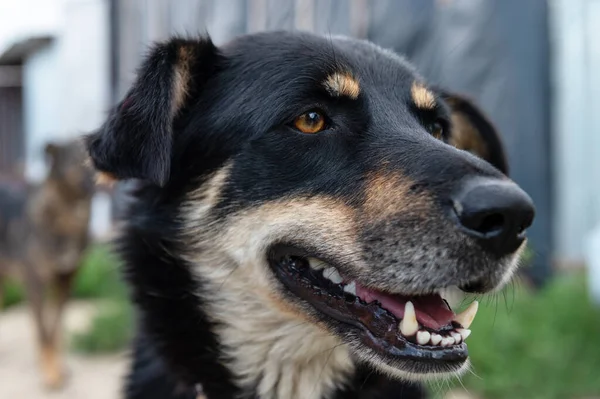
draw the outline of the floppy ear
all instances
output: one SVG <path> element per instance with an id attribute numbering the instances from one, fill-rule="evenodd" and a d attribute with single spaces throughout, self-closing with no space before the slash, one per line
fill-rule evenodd
<path id="1" fill-rule="evenodd" d="M 448 93 L 443 92 L 441 96 L 449 106 L 451 111 L 451 127 L 449 143 L 458 148 L 468 151 L 490 163 L 503 173 L 508 175 L 508 165 L 504 148 L 500 137 L 496 129 L 480 109 L 474 105 L 471 101 L 463 97 Z"/>
<path id="2" fill-rule="evenodd" d="M 207 79 L 215 70 L 219 52 L 208 37 L 197 40 L 174 39 L 155 46 L 140 68 L 135 82 L 125 97 L 111 112 L 107 120 L 99 130 L 86 138 L 86 144 L 93 166 L 104 175 L 117 180 L 135 178 L 146 180 L 162 187 L 169 181 L 174 121 L 199 92 Z"/>

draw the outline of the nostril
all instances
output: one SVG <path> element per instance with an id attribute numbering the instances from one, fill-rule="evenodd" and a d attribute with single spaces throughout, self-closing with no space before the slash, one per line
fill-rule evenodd
<path id="1" fill-rule="evenodd" d="M 507 219 L 503 213 L 488 209 L 483 211 L 469 207 L 464 207 L 461 205 L 454 203 L 454 211 L 457 216 L 460 223 L 463 227 L 474 233 L 482 237 L 492 237 L 501 234 L 506 228 Z"/>
<path id="2" fill-rule="evenodd" d="M 507 220 L 505 215 L 500 212 L 489 211 L 485 212 L 470 212 L 469 210 L 463 209 L 461 214 L 455 211 L 462 226 L 472 232 L 483 237 L 493 237 L 503 233 L 506 229 Z"/>
<path id="3" fill-rule="evenodd" d="M 487 236 L 499 234 L 503 231 L 505 224 L 505 218 L 503 214 L 497 213 L 486 215 L 482 218 L 478 226 L 473 226 L 472 229 L 477 231 Z"/>

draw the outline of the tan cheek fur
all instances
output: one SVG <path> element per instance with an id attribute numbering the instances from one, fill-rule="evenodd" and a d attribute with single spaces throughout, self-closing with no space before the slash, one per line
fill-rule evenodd
<path id="1" fill-rule="evenodd" d="M 401 212 L 405 215 L 412 213 L 425 218 L 431 211 L 433 205 L 430 197 L 423 193 L 411 193 L 411 187 L 414 183 L 411 179 L 396 172 L 386 172 L 380 171 L 371 174 L 368 178 L 366 187 L 364 209 L 367 220 L 370 223 L 377 220 L 384 220 Z"/>
<path id="2" fill-rule="evenodd" d="M 229 165 L 213 176 L 210 182 L 191 195 L 182 215 L 186 226 L 186 246 L 191 248 L 186 257 L 204 283 L 201 294 L 206 300 L 209 315 L 220 325 L 217 334 L 223 347 L 225 359 L 241 387 L 250 388 L 258 383 L 258 392 L 261 398 L 321 398 L 343 384 L 355 367 L 347 347 L 337 338 L 315 322 L 310 315 L 282 296 L 274 287 L 279 284 L 269 270 L 265 256 L 265 246 L 276 238 L 303 239 L 307 237 L 330 250 L 335 246 L 338 251 L 349 247 L 354 235 L 353 223 L 347 210 L 334 201 L 325 199 L 290 200 L 267 204 L 232 215 L 218 226 L 210 221 L 210 210 L 216 203 L 229 171 Z M 303 226 L 312 225 L 311 232 L 303 231 Z"/>

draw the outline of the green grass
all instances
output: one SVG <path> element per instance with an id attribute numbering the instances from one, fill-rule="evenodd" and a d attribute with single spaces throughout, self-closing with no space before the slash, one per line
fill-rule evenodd
<path id="1" fill-rule="evenodd" d="M 98 313 L 92 321 L 89 329 L 83 333 L 75 334 L 72 338 L 72 344 L 74 349 L 78 352 L 88 354 L 97 354 L 118 351 L 127 347 L 132 337 L 133 327 L 133 313 L 130 304 L 125 300 L 113 300 L 101 307 Z"/>
<path id="2" fill-rule="evenodd" d="M 117 257 L 104 245 L 98 245 L 90 247 L 83 260 L 82 266 L 77 275 L 73 290 L 73 296 L 80 299 L 101 298 L 120 298 L 126 296 L 126 290 L 119 274 L 119 263 Z"/>
<path id="3" fill-rule="evenodd" d="M 117 351 L 126 347 L 131 340 L 133 328 L 133 311 L 127 297 L 127 291 L 120 277 L 118 269 L 118 259 L 104 246 L 96 246 L 91 248 L 77 277 L 74 289 L 74 296 L 78 298 L 95 299 L 101 299 L 102 303 L 97 314 L 91 322 L 90 327 L 87 331 L 73 336 L 72 344 L 74 349 L 79 352 L 89 354 L 94 354 Z"/>
<path id="4" fill-rule="evenodd" d="M 462 381 L 469 391 L 487 399 L 509 398 L 514 399 L 554 399 L 577 398 L 600 394 L 600 310 L 590 304 L 584 278 L 578 274 L 558 277 L 540 292 L 534 294 L 515 288 L 513 301 L 513 290 L 506 291 L 506 303 L 502 295 L 498 296 L 497 302 L 484 300 L 472 328 L 473 332 L 467 341 L 475 375 L 468 373 Z"/>
<path id="5" fill-rule="evenodd" d="M 2 294 L 3 296 L 1 301 L 3 308 L 7 308 L 11 306 L 15 305 L 23 301 L 25 297 L 24 289 L 20 284 L 16 282 L 11 279 L 6 279 L 5 281 L 0 283 L 2 286 Z"/>

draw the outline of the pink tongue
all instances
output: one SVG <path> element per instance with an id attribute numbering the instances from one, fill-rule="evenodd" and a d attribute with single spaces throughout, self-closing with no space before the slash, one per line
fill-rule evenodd
<path id="1" fill-rule="evenodd" d="M 368 303 L 376 300 L 380 302 L 381 306 L 393 314 L 399 319 L 404 318 L 404 311 L 406 302 L 411 301 L 414 305 L 417 321 L 422 325 L 435 330 L 439 330 L 442 326 L 449 325 L 455 314 L 447 305 L 440 295 L 436 294 L 410 297 L 399 295 L 388 294 L 363 287 L 356 283 L 356 289 L 357 295 L 363 300 Z"/>

